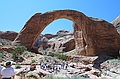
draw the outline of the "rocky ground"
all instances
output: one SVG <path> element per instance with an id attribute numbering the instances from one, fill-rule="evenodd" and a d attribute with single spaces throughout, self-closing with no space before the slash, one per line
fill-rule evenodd
<path id="1" fill-rule="evenodd" d="M 72 58 L 68 61 L 64 61 L 68 63 L 68 68 L 66 69 L 61 69 L 56 73 L 55 71 L 53 72 L 49 70 L 45 69 L 47 70 L 41 69 L 40 64 L 40 60 L 43 59 L 43 60 L 48 58 L 48 59 L 51 58 L 51 61 L 56 60 L 58 62 L 58 66 L 60 67 L 60 63 L 64 60 L 57 59 L 54 57 L 52 57 L 44 55 L 35 54 L 29 53 L 29 56 L 22 56 L 24 57 L 24 61 L 23 62 L 19 62 L 17 63 L 13 62 L 13 66 L 15 69 L 16 75 L 15 79 L 21 79 L 21 77 L 23 77 L 22 71 L 23 72 L 24 70 L 24 73 L 29 73 L 25 70 L 27 67 L 29 71 L 30 69 L 30 65 L 32 62 L 32 60 L 35 60 L 36 68 L 33 70 L 28 72 L 34 72 L 40 74 L 40 72 L 42 77 L 42 75 L 53 74 L 65 74 L 67 75 L 78 74 L 78 75 L 87 79 L 87 78 L 94 79 L 120 79 L 120 78 L 116 78 L 119 77 L 120 73 L 120 65 L 119 61 L 120 62 L 119 58 L 115 59 L 111 59 L 107 60 L 100 64 L 100 68 L 98 69 L 97 69 L 93 67 L 94 65 L 94 61 L 99 57 L 95 56 L 97 57 L 93 57 L 80 56 L 74 55 L 70 57 Z M 19 64 L 20 64 L 21 68 L 17 69 L 16 70 L 16 65 Z M 8 55 L 6 53 L 6 57 L 7 55 L 9 60 L 10 57 L 10 54 Z M 4 61 L 2 61 L 3 64 L 5 60 L 4 58 Z"/>
<path id="2" fill-rule="evenodd" d="M 62 41 L 66 41 L 65 42 L 63 45 L 63 46 L 65 45 L 67 46 L 69 40 L 66 40 L 66 38 L 73 38 L 73 35 L 71 34 L 67 35 L 67 37 L 63 35 L 65 33 L 61 32 L 59 32 L 57 33 L 64 36 L 60 37 L 58 36 L 60 35 L 53 37 L 55 38 L 48 41 L 48 43 L 52 41 L 55 42 L 55 47 L 54 48 L 56 49 L 52 49 L 52 53 L 53 52 L 55 52 L 51 54 L 56 54 L 52 57 L 50 56 L 46 56 L 48 55 L 44 53 L 49 51 L 41 51 L 41 49 L 40 48 L 40 52 L 43 52 L 41 53 L 46 55 L 44 55 L 36 54 L 32 52 L 27 52 L 29 51 L 24 52 L 20 57 L 18 62 L 13 62 L 13 66 L 15 69 L 16 74 L 15 79 L 28 79 L 24 77 L 24 74 L 27 74 L 28 72 L 26 72 L 26 67 L 29 71 L 30 70 L 29 72 L 33 72 L 39 74 L 40 76 L 44 76 L 50 74 L 59 74 L 66 75 L 71 77 L 71 75 L 77 75 L 76 78 L 79 74 L 80 78 L 77 79 L 80 79 L 113 79 L 120 79 L 119 74 L 120 76 L 120 57 L 114 58 L 107 56 L 103 55 L 91 57 L 85 56 L 76 55 L 74 50 L 68 52 L 64 52 L 64 54 L 68 57 L 64 58 L 68 61 L 64 61 L 68 63 L 68 68 L 66 69 L 60 69 L 60 70 L 56 72 L 58 73 L 54 72 L 50 71 L 52 70 L 47 70 L 41 69 L 40 64 L 40 63 L 42 60 L 45 61 L 50 59 L 52 63 L 55 60 L 59 63 L 57 64 L 60 68 L 60 65 L 63 60 L 57 58 L 57 56 L 56 52 L 62 50 L 59 50 L 60 45 L 61 44 L 62 44 Z M 14 49 L 14 48 L 11 43 L 12 42 L 4 39 L 0 39 L 0 52 L 3 52 L 1 53 L 0 54 L 0 61 L 2 66 L 6 60 L 11 60 L 13 61 L 12 54 L 10 53 L 9 52 Z M 30 71 L 31 65 L 32 63 L 36 64 L 36 66 L 34 70 Z M 17 69 L 16 66 L 20 66 L 22 68 Z M 43 47 L 46 48 L 46 43 L 41 45 L 45 46 Z M 74 45 L 73 43 L 69 42 L 69 44 L 72 43 L 70 44 Z M 53 41 L 55 40 L 59 41 L 59 42 L 58 42 Z M 67 49 L 71 49 L 69 46 Z M 58 50 L 56 51 L 53 51 L 53 50 Z M 60 41 L 60 43 L 59 45 L 58 44 Z M 47 79 L 49 79 L 48 77 Z"/>

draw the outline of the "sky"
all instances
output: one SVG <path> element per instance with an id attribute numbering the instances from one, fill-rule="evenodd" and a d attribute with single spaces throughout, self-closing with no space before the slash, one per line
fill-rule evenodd
<path id="1" fill-rule="evenodd" d="M 98 18 L 103 19 L 109 22 L 112 22 L 116 17 L 120 15 L 120 0 L 0 0 L 0 31 L 11 31 L 20 32 L 20 31 L 24 26 L 27 21 L 36 13 L 42 13 L 54 10 L 63 10 L 67 9 L 76 10 L 81 12 L 90 17 Z M 42 32 L 42 34 L 46 34 L 48 33 L 55 34 L 60 30 L 73 30 L 73 22 L 67 19 L 58 19 L 49 24 Z"/>

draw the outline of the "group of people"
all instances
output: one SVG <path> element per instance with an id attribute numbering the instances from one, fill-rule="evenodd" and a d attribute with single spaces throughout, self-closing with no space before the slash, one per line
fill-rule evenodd
<path id="1" fill-rule="evenodd" d="M 68 63 L 67 63 L 64 61 L 59 64 L 55 61 L 53 62 L 51 62 L 47 60 L 46 62 L 41 62 L 41 69 L 51 71 L 49 72 L 54 72 L 58 73 L 56 72 L 61 70 L 59 69 L 67 69 L 68 67 Z"/>
<path id="2" fill-rule="evenodd" d="M 64 61 L 63 61 L 60 63 L 55 62 L 57 61 L 51 62 L 47 60 L 46 62 L 41 62 L 41 66 L 40 64 L 41 68 L 41 69 L 50 71 L 51 72 L 55 72 L 56 73 L 62 69 L 67 69 L 68 67 L 68 63 Z M 15 75 L 15 73 L 14 68 L 10 65 L 12 65 L 12 62 L 11 61 L 7 61 L 4 65 L 5 66 L 1 66 L 0 64 L 0 79 L 14 79 Z"/>
<path id="3" fill-rule="evenodd" d="M 11 61 L 7 61 L 4 65 L 4 66 L 3 68 L 0 64 L 0 79 L 14 79 L 15 75 L 14 69 L 15 68 L 11 67 L 12 63 Z"/>

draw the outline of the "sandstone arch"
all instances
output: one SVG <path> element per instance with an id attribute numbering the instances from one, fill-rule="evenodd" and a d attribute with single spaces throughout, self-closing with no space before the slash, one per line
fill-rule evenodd
<path id="1" fill-rule="evenodd" d="M 55 11 L 43 13 L 37 13 L 31 17 L 20 32 L 16 38 L 13 42 L 13 44 L 22 45 L 26 46 L 28 49 L 32 49 L 31 48 L 34 43 L 36 39 L 39 35 L 44 29 L 47 25 L 51 23 L 51 22 L 60 18 L 65 18 L 74 22 L 75 24 L 74 28 L 75 30 L 76 36 L 75 34 L 75 39 L 80 38 L 80 40 L 76 40 L 76 44 L 78 44 L 79 50 L 78 52 L 81 52 L 81 54 L 86 55 L 98 55 L 100 53 L 104 53 L 112 55 L 116 55 L 120 54 L 118 53 L 120 46 L 119 42 L 120 40 L 119 34 L 118 34 L 116 30 L 113 26 L 113 25 L 103 20 L 100 20 L 87 17 L 87 16 L 80 12 L 73 10 L 55 10 Z M 77 32 L 79 31 L 81 33 L 80 36 Z"/>

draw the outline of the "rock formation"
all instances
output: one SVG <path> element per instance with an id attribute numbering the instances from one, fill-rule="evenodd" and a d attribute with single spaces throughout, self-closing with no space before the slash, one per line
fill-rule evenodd
<path id="1" fill-rule="evenodd" d="M 65 52 L 71 51 L 71 50 L 75 49 L 75 41 L 76 40 L 72 39 L 70 40 L 62 45 L 64 46 L 62 47 L 66 47 L 62 50 Z"/>
<path id="2" fill-rule="evenodd" d="M 74 22 L 75 24 L 74 28 L 75 30 L 75 41 L 77 46 L 80 46 L 78 50 L 77 49 L 77 53 L 84 54 L 82 55 L 87 55 L 91 56 L 101 54 L 101 53 L 106 54 L 113 55 L 117 55 L 119 54 L 120 44 L 120 37 L 114 26 L 110 23 L 107 22 L 103 20 L 96 19 L 92 18 L 94 19 L 88 17 L 82 13 L 74 10 L 55 10 L 57 11 L 48 12 L 41 14 L 43 13 L 37 13 L 30 18 L 21 31 L 18 35 L 13 42 L 14 45 L 23 45 L 27 47 L 30 50 L 34 43 L 37 38 L 47 25 L 54 21 L 55 20 L 62 18 L 65 18 Z"/>
<path id="3" fill-rule="evenodd" d="M 0 38 L 3 39 L 9 40 L 13 41 L 16 37 L 18 34 L 17 32 L 10 31 L 2 32 L 1 30 L 0 34 Z"/>
<path id="4" fill-rule="evenodd" d="M 120 35 L 120 14 L 116 19 L 112 21 L 112 23 L 117 30 Z"/>
<path id="5" fill-rule="evenodd" d="M 114 21 L 113 19 L 112 23 L 116 28 L 120 27 L 120 16 L 118 16 Z"/>
<path id="6" fill-rule="evenodd" d="M 49 34 L 42 35 L 42 34 L 38 37 L 36 42 L 34 44 L 33 48 L 36 47 L 41 49 L 39 50 L 46 50 L 46 49 L 50 51 L 55 51 L 56 49 L 56 52 L 67 52 L 72 50 L 75 49 L 75 44 L 73 31 L 63 30 L 59 30 L 61 31 L 58 31 L 55 35 Z"/>

